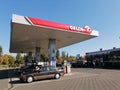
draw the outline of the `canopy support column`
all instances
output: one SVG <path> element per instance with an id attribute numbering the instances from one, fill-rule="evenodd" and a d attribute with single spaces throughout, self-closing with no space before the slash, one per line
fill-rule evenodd
<path id="1" fill-rule="evenodd" d="M 50 66 L 52 66 L 56 67 L 56 39 L 49 39 L 48 48 L 48 54 L 50 62 Z"/>
<path id="2" fill-rule="evenodd" d="M 36 47 L 36 57 L 35 61 L 38 65 L 41 59 L 40 48 L 41 47 Z"/>
<path id="3" fill-rule="evenodd" d="M 32 65 L 32 59 L 33 61 L 32 52 L 28 52 L 28 55 L 26 64 L 28 65 Z"/>

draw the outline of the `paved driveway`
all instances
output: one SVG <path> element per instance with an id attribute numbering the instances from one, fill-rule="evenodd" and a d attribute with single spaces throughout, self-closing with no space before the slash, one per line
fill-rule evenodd
<path id="1" fill-rule="evenodd" d="M 66 75 L 60 79 L 56 80 L 54 79 L 50 80 L 46 80 L 38 81 L 31 83 L 20 83 L 17 78 L 13 78 L 12 81 L 13 88 L 10 90 L 120 90 L 120 70 L 115 70 L 99 69 L 91 69 L 87 68 L 89 69 L 83 68 L 75 68 L 77 69 L 72 69 L 72 74 L 70 75 Z"/>
<path id="2" fill-rule="evenodd" d="M 9 80 L 10 80 L 9 77 L 9 71 L 11 70 L 6 69 L 8 70 L 0 70 L 0 90 L 4 90 L 9 88 L 10 87 Z"/>

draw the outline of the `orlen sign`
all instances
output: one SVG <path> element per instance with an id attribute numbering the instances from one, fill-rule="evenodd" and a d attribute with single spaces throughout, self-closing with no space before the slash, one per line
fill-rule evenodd
<path id="1" fill-rule="evenodd" d="M 85 33 L 90 34 L 92 31 L 90 27 L 88 26 L 84 26 L 83 28 L 75 26 L 70 26 L 70 30 L 72 31 Z"/>
<path id="2" fill-rule="evenodd" d="M 44 20 L 30 17 L 24 17 L 33 25 L 45 27 L 52 28 L 64 31 L 68 31 L 78 33 L 91 34 L 92 30 L 89 26 L 86 26 L 82 28 L 81 27 L 73 26 L 65 24 L 63 24 L 55 22 Z"/>

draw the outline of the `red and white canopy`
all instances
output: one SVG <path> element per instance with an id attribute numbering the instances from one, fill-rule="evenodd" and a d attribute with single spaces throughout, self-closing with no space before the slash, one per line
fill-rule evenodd
<path id="1" fill-rule="evenodd" d="M 86 40 L 99 36 L 99 35 L 98 31 L 93 30 L 88 26 L 83 27 L 83 28 L 70 25 L 58 23 L 45 20 L 29 17 L 17 15 L 13 15 L 11 22 L 11 33 L 10 48 L 10 52 L 16 52 L 14 53 L 23 52 L 34 52 L 35 48 L 36 47 L 40 47 L 43 53 L 48 51 L 48 45 L 49 39 L 56 39 L 56 47 L 57 49 L 60 48 L 70 45 Z"/>

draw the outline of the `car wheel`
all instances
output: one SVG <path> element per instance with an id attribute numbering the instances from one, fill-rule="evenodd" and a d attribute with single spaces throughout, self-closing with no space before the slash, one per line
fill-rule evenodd
<path id="1" fill-rule="evenodd" d="M 29 83 L 33 82 L 33 77 L 32 76 L 28 76 L 27 79 L 28 84 Z"/>
<path id="2" fill-rule="evenodd" d="M 55 74 L 55 79 L 59 79 L 60 78 L 60 74 Z"/>

